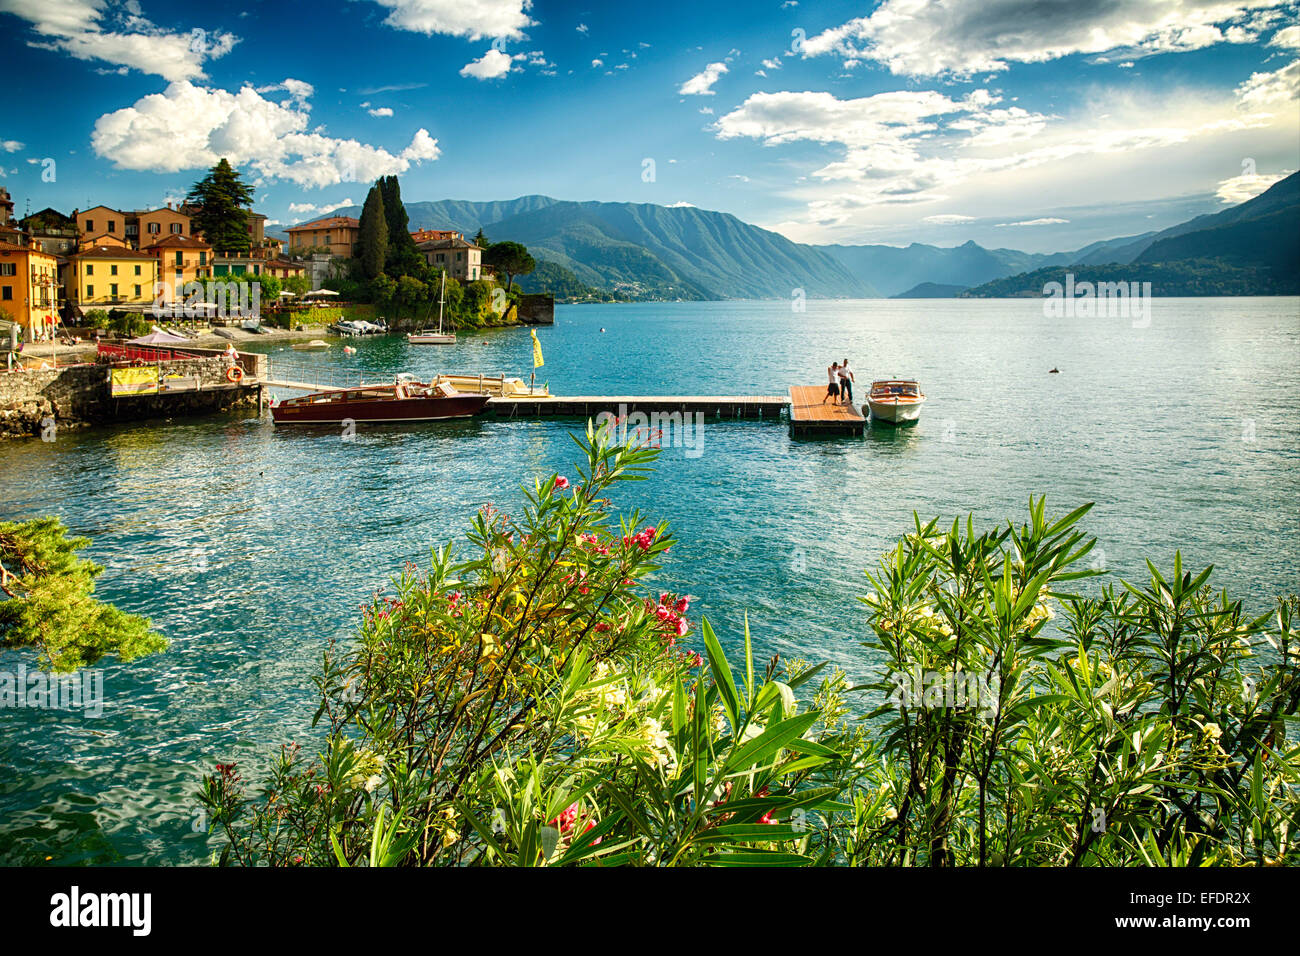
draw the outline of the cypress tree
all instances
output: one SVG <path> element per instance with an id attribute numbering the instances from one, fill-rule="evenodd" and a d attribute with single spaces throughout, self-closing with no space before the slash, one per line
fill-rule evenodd
<path id="1" fill-rule="evenodd" d="M 365 202 L 360 220 L 359 255 L 364 275 L 372 279 L 384 273 L 389 245 L 389 229 L 384 199 L 380 182 L 370 189 Z"/>
<path id="2" fill-rule="evenodd" d="M 424 260 L 410 235 L 408 215 L 402 202 L 398 177 L 394 175 L 381 178 L 377 183 L 383 194 L 383 205 L 388 228 L 388 243 L 385 270 L 390 275 L 397 276 L 418 273 Z"/>

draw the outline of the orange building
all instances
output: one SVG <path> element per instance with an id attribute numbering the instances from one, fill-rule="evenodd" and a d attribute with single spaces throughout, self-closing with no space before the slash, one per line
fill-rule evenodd
<path id="1" fill-rule="evenodd" d="M 209 244 L 193 237 L 173 234 L 165 237 L 148 246 L 143 250 L 156 256 L 159 264 L 159 280 L 172 288 L 178 296 L 182 296 L 184 284 L 212 276 L 213 251 Z"/>
<path id="2" fill-rule="evenodd" d="M 127 224 L 127 233 L 134 241 L 137 248 L 146 249 L 161 240 L 171 236 L 193 236 L 191 220 L 189 216 L 175 209 L 168 203 L 166 207 L 153 210 L 141 211 L 134 214 L 134 222 L 129 220 Z"/>
<path id="3" fill-rule="evenodd" d="M 84 211 L 74 211 L 73 215 L 82 241 L 91 243 L 102 237 L 116 245 L 118 240 L 124 245 L 129 243 L 127 236 L 127 214 L 103 205 L 98 205 Z"/>
<path id="4" fill-rule="evenodd" d="M 352 258 L 359 240 L 360 225 L 358 219 L 350 217 L 328 217 L 285 229 L 289 236 L 289 253 L 302 254 L 315 250 L 325 250 L 332 256 Z"/>
<path id="5" fill-rule="evenodd" d="M 463 233 L 455 230 L 433 230 L 423 229 L 409 233 L 416 244 L 427 241 L 460 239 L 463 238 Z"/>

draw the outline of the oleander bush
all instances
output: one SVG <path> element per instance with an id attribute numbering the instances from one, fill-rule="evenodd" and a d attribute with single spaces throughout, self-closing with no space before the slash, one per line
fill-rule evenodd
<path id="1" fill-rule="evenodd" d="M 646 594 L 644 582 L 675 543 L 667 526 L 613 515 L 608 494 L 616 484 L 645 477 L 656 452 L 614 443 L 608 430 L 588 428 L 576 478 L 553 476 L 530 487 L 516 516 L 485 507 L 474 519 L 463 557 L 448 546 L 434 552 L 429 570 L 405 567 L 390 593 L 367 604 L 355 643 L 326 652 L 318 680 L 320 738 L 311 753 L 286 745 L 266 780 L 253 785 L 230 763 L 205 778 L 201 796 L 218 837 L 217 863 L 247 865 L 1180 865 L 1296 862 L 1297 752 L 1286 740 L 1300 693 L 1292 598 L 1268 618 L 1250 619 L 1238 603 L 1208 591 L 1209 571 L 1163 576 L 1152 566 L 1150 583 L 1079 594 L 1072 585 L 1099 572 L 1081 565 L 1094 543 L 1076 528 L 1088 508 L 1051 521 L 1041 500 L 1031 502 L 1029 523 L 977 533 L 974 524 L 921 524 L 881 561 L 865 600 L 866 656 L 879 678 L 853 688 L 838 669 L 775 659 L 756 666 L 746 624 L 735 634 L 731 659 L 708 621 L 691 622 L 689 595 Z"/>

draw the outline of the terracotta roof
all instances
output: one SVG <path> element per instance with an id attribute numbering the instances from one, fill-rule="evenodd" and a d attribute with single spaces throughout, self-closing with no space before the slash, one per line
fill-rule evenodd
<path id="1" fill-rule="evenodd" d="M 7 255 L 19 252 L 42 256 L 51 259 L 58 259 L 53 254 L 47 253 L 40 249 L 13 243 L 4 240 L 0 240 L 0 253 Z"/>
<path id="2" fill-rule="evenodd" d="M 78 253 L 69 258 L 75 259 L 86 258 L 113 258 L 122 259 L 137 258 L 155 261 L 156 257 L 151 253 L 123 247 L 109 246 L 95 246 Z"/>
<path id="3" fill-rule="evenodd" d="M 145 248 L 150 249 L 161 247 L 175 247 L 194 248 L 210 250 L 212 248 L 210 244 L 190 237 L 174 234 L 170 234 L 154 242 L 149 243 Z"/>
<path id="4" fill-rule="evenodd" d="M 430 240 L 423 242 L 417 244 L 417 248 L 423 250 L 452 249 L 482 249 L 475 244 L 462 238 L 453 238 L 451 239 L 444 239 Z"/>
<path id="5" fill-rule="evenodd" d="M 342 227 L 359 228 L 359 220 L 351 217 L 329 217 L 290 227 L 285 232 L 293 232 L 303 230 L 317 230 L 327 228 L 337 228 Z"/>

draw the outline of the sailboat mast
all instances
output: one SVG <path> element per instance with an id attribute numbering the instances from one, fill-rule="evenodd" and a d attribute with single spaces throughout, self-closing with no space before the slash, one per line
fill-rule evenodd
<path id="1" fill-rule="evenodd" d="M 445 282 L 446 274 L 444 269 L 441 276 L 441 282 L 439 306 L 439 323 L 438 331 L 441 335 L 443 331 L 443 317 L 445 297 Z"/>

